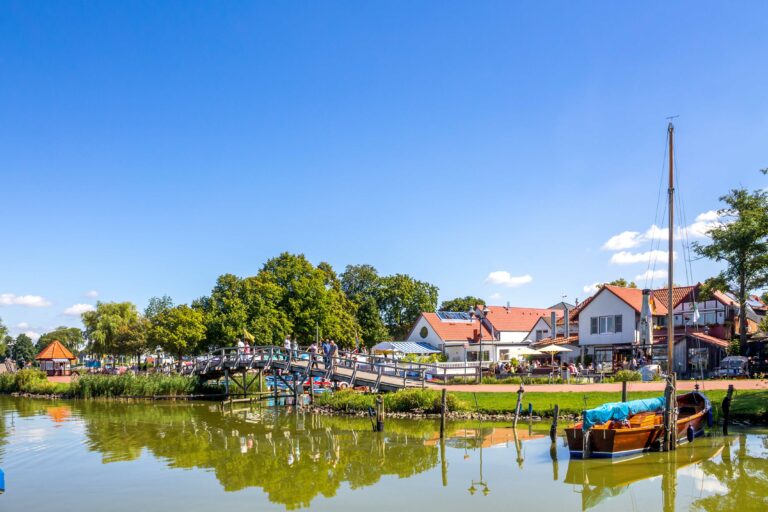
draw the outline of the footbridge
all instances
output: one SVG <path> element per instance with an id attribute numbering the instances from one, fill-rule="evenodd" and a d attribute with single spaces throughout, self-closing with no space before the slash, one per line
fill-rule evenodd
<path id="1" fill-rule="evenodd" d="M 257 378 L 269 373 L 279 380 L 296 395 L 300 393 L 311 378 L 319 377 L 330 382 L 339 384 L 343 387 L 364 386 L 375 392 L 395 391 L 407 388 L 424 388 L 427 378 L 436 371 L 433 365 L 404 362 L 363 354 L 346 357 L 335 356 L 325 360 L 322 355 L 314 355 L 304 350 L 290 350 L 275 346 L 258 346 L 247 348 L 232 347 L 217 349 L 195 359 L 193 363 L 185 368 L 185 373 L 196 375 L 205 380 L 226 378 L 233 381 L 245 394 Z"/>

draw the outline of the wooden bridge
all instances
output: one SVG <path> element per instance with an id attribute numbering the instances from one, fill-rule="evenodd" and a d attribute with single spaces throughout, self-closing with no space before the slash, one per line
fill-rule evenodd
<path id="1" fill-rule="evenodd" d="M 198 358 L 190 365 L 185 368 L 185 373 L 197 375 L 202 379 L 208 380 L 225 378 L 228 393 L 230 380 L 244 393 L 248 393 L 249 388 L 266 373 L 271 373 L 276 382 L 281 381 L 296 397 L 303 392 L 304 385 L 308 384 L 311 393 L 314 387 L 309 384 L 310 379 L 318 377 L 345 387 L 365 386 L 374 392 L 396 391 L 407 388 L 424 388 L 427 377 L 436 369 L 432 365 L 409 363 L 362 354 L 351 357 L 332 357 L 326 364 L 321 353 L 314 356 L 307 351 L 301 350 L 294 351 L 274 346 L 258 346 L 247 349 L 234 347 L 218 349 Z"/>

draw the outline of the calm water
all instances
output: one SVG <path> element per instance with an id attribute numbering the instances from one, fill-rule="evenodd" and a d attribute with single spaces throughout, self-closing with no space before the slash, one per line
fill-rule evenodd
<path id="1" fill-rule="evenodd" d="M 451 436 L 442 448 L 437 439 L 436 422 L 388 420 L 386 434 L 372 433 L 368 420 L 293 414 L 275 414 L 269 408 L 225 416 L 205 404 L 131 404 L 33 401 L 0 397 L 0 466 L 6 473 L 6 493 L 0 497 L 0 511 L 168 511 L 201 512 L 311 509 L 321 511 L 350 510 L 400 512 L 412 510 L 467 511 L 486 510 L 573 511 L 678 510 L 768 511 L 768 430 L 738 431 L 728 438 L 706 437 L 671 454 L 651 454 L 619 462 L 570 460 L 561 438 L 553 451 L 543 429 L 518 428 L 518 436 L 503 425 L 473 422 L 449 424 Z"/>

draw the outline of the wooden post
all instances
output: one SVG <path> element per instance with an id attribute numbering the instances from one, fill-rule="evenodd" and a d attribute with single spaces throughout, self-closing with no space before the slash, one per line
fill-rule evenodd
<path id="1" fill-rule="evenodd" d="M 728 429 L 730 417 L 730 408 L 734 389 L 733 385 L 729 385 L 726 396 L 722 401 L 723 421 L 723 434 L 728 436 Z"/>
<path id="2" fill-rule="evenodd" d="M 225 381 L 225 395 L 229 396 L 229 373 L 228 369 L 225 369 L 224 373 Z"/>
<path id="3" fill-rule="evenodd" d="M 445 434 L 445 430 L 447 407 L 447 392 L 446 388 L 443 388 L 441 394 L 441 408 L 440 431 L 440 439 L 444 439 Z"/>
<path id="4" fill-rule="evenodd" d="M 448 485 L 447 472 L 447 463 L 445 451 L 445 440 L 441 438 L 440 445 L 441 468 L 442 478 L 442 484 L 444 488 Z"/>
<path id="5" fill-rule="evenodd" d="M 310 404 L 314 404 L 315 395 L 314 392 L 314 378 L 311 372 L 311 370 L 308 377 L 309 385 Z"/>
<path id="6" fill-rule="evenodd" d="M 552 424 L 550 428 L 550 438 L 552 443 L 556 443 L 559 411 L 559 405 L 555 404 L 553 413 L 553 417 Z"/>
<path id="7" fill-rule="evenodd" d="M 278 386 L 277 369 L 274 369 L 272 373 L 273 381 L 273 386 L 274 406 L 277 407 L 278 405 Z"/>
<path id="8" fill-rule="evenodd" d="M 521 382 L 519 389 L 517 391 L 517 400 L 515 409 L 515 413 L 513 423 L 513 428 L 517 427 L 518 420 L 521 409 L 522 397 L 524 393 L 524 388 Z"/>
<path id="9" fill-rule="evenodd" d="M 623 402 L 627 402 L 627 381 L 623 381 L 622 384 L 621 397 L 621 401 Z"/>
<path id="10" fill-rule="evenodd" d="M 384 423 L 385 417 L 383 399 L 381 396 L 376 396 L 376 432 L 384 432 Z"/>

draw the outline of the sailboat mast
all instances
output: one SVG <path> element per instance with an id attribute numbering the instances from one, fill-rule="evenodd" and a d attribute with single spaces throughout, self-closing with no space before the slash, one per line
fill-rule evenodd
<path id="1" fill-rule="evenodd" d="M 669 148 L 669 165 L 668 208 L 669 212 L 668 223 L 668 298 L 667 303 L 668 307 L 667 330 L 668 371 L 671 376 L 674 370 L 674 318 L 673 295 L 673 272 L 674 268 L 673 261 L 674 239 L 674 127 L 671 121 L 668 126 Z"/>

